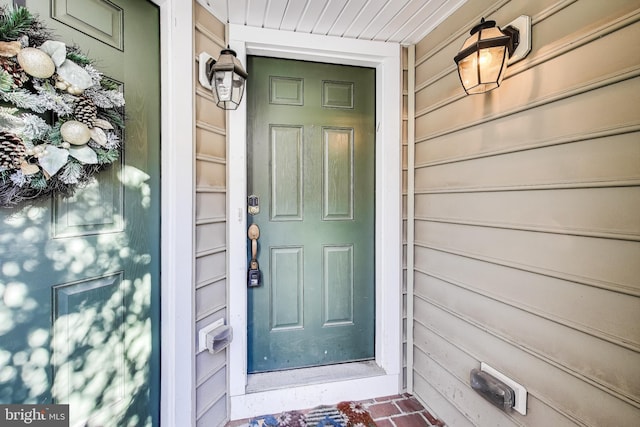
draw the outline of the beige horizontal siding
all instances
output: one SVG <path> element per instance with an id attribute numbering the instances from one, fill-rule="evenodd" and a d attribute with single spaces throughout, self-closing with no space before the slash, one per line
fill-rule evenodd
<path id="1" fill-rule="evenodd" d="M 640 34 L 640 5 L 635 1 L 600 2 L 591 0 L 571 1 L 540 0 L 525 2 L 504 0 L 491 2 L 468 2 L 416 46 L 415 133 L 415 227 L 413 391 L 450 425 L 605 426 L 636 426 L 640 418 L 640 187 Z M 452 59 L 472 27 L 483 15 L 504 25 L 522 13 L 533 17 L 533 50 L 526 59 L 508 69 L 503 86 L 485 95 L 464 96 Z M 469 371 L 485 362 L 524 385 L 529 393 L 527 416 L 503 412 L 491 406 L 469 387 Z"/>
<path id="2" fill-rule="evenodd" d="M 640 350 L 640 313 L 637 299 L 624 294 L 603 289 L 528 271 L 522 268 L 511 267 L 468 257 L 464 257 L 465 269 L 455 269 L 461 262 L 460 256 L 440 250 L 417 247 L 416 254 L 419 259 L 422 272 L 473 292 L 484 297 L 505 302 L 514 307 L 609 342 L 636 351 Z"/>
<path id="3" fill-rule="evenodd" d="M 197 73 L 198 64 L 195 60 L 202 51 L 216 58 L 225 45 L 225 26 L 194 1 L 195 19 L 194 38 L 195 114 L 196 118 L 195 127 L 195 218 L 196 222 L 195 237 L 195 283 L 194 287 L 196 331 L 227 315 L 227 282 L 226 277 L 227 246 L 226 227 L 226 113 L 215 105 L 210 91 L 199 85 Z M 196 348 L 196 390 L 196 425 L 212 427 L 225 425 L 229 418 L 228 380 L 227 376 L 228 356 L 226 350 L 213 355 L 206 351 L 198 353 Z"/>
<path id="4" fill-rule="evenodd" d="M 226 217 L 226 189 L 215 189 L 208 191 L 200 190 L 196 195 L 195 207 L 196 211 L 196 222 L 199 223 Z"/>
<path id="5" fill-rule="evenodd" d="M 518 191 L 426 193 L 416 195 L 416 217 L 423 220 L 448 222 L 452 223 L 534 231 L 595 237 L 604 237 L 638 241 L 640 237 L 640 217 L 634 210 L 640 203 L 640 188 L 630 187 L 556 189 L 555 191 L 541 190 Z M 514 210 L 513 206 L 522 206 L 527 208 Z"/>

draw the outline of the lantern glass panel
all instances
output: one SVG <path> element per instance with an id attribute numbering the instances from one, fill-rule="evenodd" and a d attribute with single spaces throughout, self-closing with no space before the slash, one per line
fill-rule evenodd
<path id="1" fill-rule="evenodd" d="M 242 98 L 245 84 L 245 79 L 239 75 L 234 73 L 233 78 L 233 91 L 232 96 L 233 102 L 239 104 Z"/>
<path id="2" fill-rule="evenodd" d="M 468 94 L 482 93 L 493 89 L 499 86 L 504 76 L 508 59 L 508 52 L 505 44 L 508 40 L 500 29 L 495 27 L 481 29 L 470 36 L 463 44 L 461 52 L 469 48 L 469 54 L 458 61 L 458 70 L 462 84 Z M 487 47 L 487 43 L 495 45 Z"/>
<path id="3" fill-rule="evenodd" d="M 232 92 L 232 71 L 215 71 L 215 86 L 219 102 L 220 101 L 230 101 Z"/>
<path id="4" fill-rule="evenodd" d="M 508 57 L 505 46 L 501 46 L 492 48 L 482 49 L 479 53 L 480 79 L 481 83 L 495 82 L 499 85 L 504 74 L 503 72 L 506 68 L 506 64 Z"/>

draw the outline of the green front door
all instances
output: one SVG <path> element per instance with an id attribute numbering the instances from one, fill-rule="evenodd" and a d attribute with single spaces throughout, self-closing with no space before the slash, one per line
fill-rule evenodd
<path id="1" fill-rule="evenodd" d="M 249 223 L 259 225 L 258 260 L 261 271 L 261 285 L 248 290 L 248 372 L 261 372 L 373 359 L 374 355 L 375 282 L 374 277 L 375 75 L 374 69 L 257 57 L 248 57 L 248 194 L 258 196 L 259 213 L 249 216 Z"/>
<path id="2" fill-rule="evenodd" d="M 0 208 L 0 403 L 69 403 L 71 425 L 116 427 L 159 425 L 159 144 L 159 10 L 147 0 L 27 0 L 25 5 L 51 29 L 55 39 L 74 45 L 95 61 L 95 67 L 117 84 L 124 93 L 126 124 L 122 142 L 125 151 L 119 160 L 71 198 L 51 197 L 25 202 L 13 208 Z"/>

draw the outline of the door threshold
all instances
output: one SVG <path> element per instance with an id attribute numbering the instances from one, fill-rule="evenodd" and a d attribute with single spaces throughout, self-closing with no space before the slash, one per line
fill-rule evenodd
<path id="1" fill-rule="evenodd" d="M 327 405 L 349 400 L 360 401 L 378 397 L 399 394 L 401 381 L 399 373 L 388 373 L 373 361 L 367 361 L 317 367 L 248 375 L 244 393 L 239 395 L 231 395 L 230 416 L 232 420 L 244 419 L 266 414 L 275 414 L 283 411 Z"/>
<path id="2" fill-rule="evenodd" d="M 373 361 L 364 361 L 322 366 L 264 373 L 250 374 L 247 377 L 246 393 L 254 393 L 289 388 L 299 386 L 304 386 L 329 383 L 339 381 L 351 380 L 376 376 L 381 376 L 387 373 Z"/>

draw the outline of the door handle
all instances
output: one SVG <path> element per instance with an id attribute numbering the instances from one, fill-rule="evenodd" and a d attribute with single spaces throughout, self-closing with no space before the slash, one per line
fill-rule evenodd
<path id="1" fill-rule="evenodd" d="M 257 241 L 260 235 L 259 227 L 255 224 L 250 224 L 248 231 L 248 237 L 251 241 L 251 259 L 249 264 L 248 279 L 248 287 L 256 287 L 260 285 L 260 274 L 259 267 L 257 259 Z"/>
<path id="2" fill-rule="evenodd" d="M 257 241 L 260 235 L 259 227 L 255 224 L 251 224 L 249 227 L 248 232 L 248 237 L 251 241 L 251 259 L 256 261 L 257 257 Z"/>

